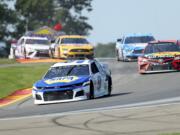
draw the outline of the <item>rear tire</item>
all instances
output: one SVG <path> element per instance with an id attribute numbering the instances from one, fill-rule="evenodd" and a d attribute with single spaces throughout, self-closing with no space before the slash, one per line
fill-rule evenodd
<path id="1" fill-rule="evenodd" d="M 117 49 L 116 53 L 117 61 L 120 61 L 119 55 L 119 51 Z"/>

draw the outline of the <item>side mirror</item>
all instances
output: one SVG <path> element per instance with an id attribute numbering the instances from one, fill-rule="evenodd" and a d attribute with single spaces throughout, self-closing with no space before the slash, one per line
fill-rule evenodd
<path id="1" fill-rule="evenodd" d="M 121 42 L 123 40 L 121 39 L 117 39 L 117 42 Z"/>

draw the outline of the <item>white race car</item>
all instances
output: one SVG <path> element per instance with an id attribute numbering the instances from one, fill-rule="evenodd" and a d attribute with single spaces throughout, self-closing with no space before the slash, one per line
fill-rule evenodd
<path id="1" fill-rule="evenodd" d="M 15 56 L 18 57 L 30 58 L 39 57 L 45 57 L 43 56 L 49 57 L 49 53 L 50 41 L 45 37 L 35 37 L 27 36 L 23 36 L 18 40 L 17 45 Z"/>
<path id="2" fill-rule="evenodd" d="M 72 61 L 61 63 L 57 63 L 52 66 L 44 76 L 41 80 L 37 81 L 33 86 L 32 95 L 33 93 L 34 103 L 37 104 L 43 104 L 50 103 L 65 102 L 83 100 L 87 99 L 91 99 L 104 96 L 110 96 L 111 94 L 112 86 L 112 82 L 110 70 L 109 70 L 107 65 L 100 63 L 96 60 L 74 60 L 76 61 Z"/>

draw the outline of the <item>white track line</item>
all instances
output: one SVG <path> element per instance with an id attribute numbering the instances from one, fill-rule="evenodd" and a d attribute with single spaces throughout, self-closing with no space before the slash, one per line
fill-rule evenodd
<path id="1" fill-rule="evenodd" d="M 85 109 L 76 111 L 72 111 L 60 113 L 46 114 L 42 115 L 38 115 L 26 116 L 20 117 L 4 118 L 0 118 L 0 121 L 12 120 L 29 119 L 34 118 L 51 117 L 63 116 L 67 115 L 84 114 L 92 112 L 107 111 L 112 111 L 112 109 L 116 110 L 129 109 L 148 108 L 149 108 L 161 106 L 165 106 L 175 104 L 173 105 L 178 104 L 180 104 L 180 97 L 176 97 L 172 98 L 166 99 L 151 101 L 149 101 L 137 103 L 124 105 L 119 105 L 108 107 L 97 108 L 91 109 Z"/>

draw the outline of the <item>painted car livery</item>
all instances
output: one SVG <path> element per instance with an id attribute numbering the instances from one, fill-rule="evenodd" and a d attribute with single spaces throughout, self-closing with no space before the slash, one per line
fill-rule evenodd
<path id="1" fill-rule="evenodd" d="M 121 61 L 120 60 L 124 61 L 128 61 L 135 60 L 140 56 L 142 55 L 142 52 L 146 46 L 148 42 L 155 40 L 153 36 L 150 34 L 140 34 L 136 33 L 138 34 L 131 34 L 125 35 L 122 39 L 118 39 L 116 43 L 116 51 L 117 61 Z"/>
<path id="2" fill-rule="evenodd" d="M 43 104 L 50 103 L 65 102 L 83 100 L 87 99 L 91 99 L 111 94 L 112 81 L 110 72 L 107 66 L 95 60 L 74 60 L 76 61 L 72 61 L 61 63 L 57 63 L 52 66 L 44 76 L 41 80 L 37 81 L 33 86 L 32 95 L 33 93 L 34 103 L 37 104 Z"/>
<path id="3" fill-rule="evenodd" d="M 62 35 L 64 36 L 60 36 L 56 39 L 55 43 L 52 44 L 50 48 L 50 52 L 49 52 L 51 57 L 58 58 L 66 58 L 64 59 L 71 58 L 93 58 L 94 56 L 94 47 L 88 42 L 84 36 L 76 35 Z"/>
<path id="4" fill-rule="evenodd" d="M 35 36 L 37 37 L 29 36 L 22 36 L 18 41 L 16 47 L 16 49 L 15 56 L 19 58 L 20 57 L 26 58 L 41 57 L 45 57 L 43 56 L 49 57 L 49 53 L 50 41 L 45 37 L 39 37 Z"/>
<path id="5" fill-rule="evenodd" d="M 143 56 L 139 57 L 138 60 L 138 67 L 139 73 L 146 73 L 163 72 L 176 71 L 180 70 L 180 46 L 176 43 L 173 41 L 157 41 L 153 42 L 150 42 L 147 46 L 144 51 Z"/>

